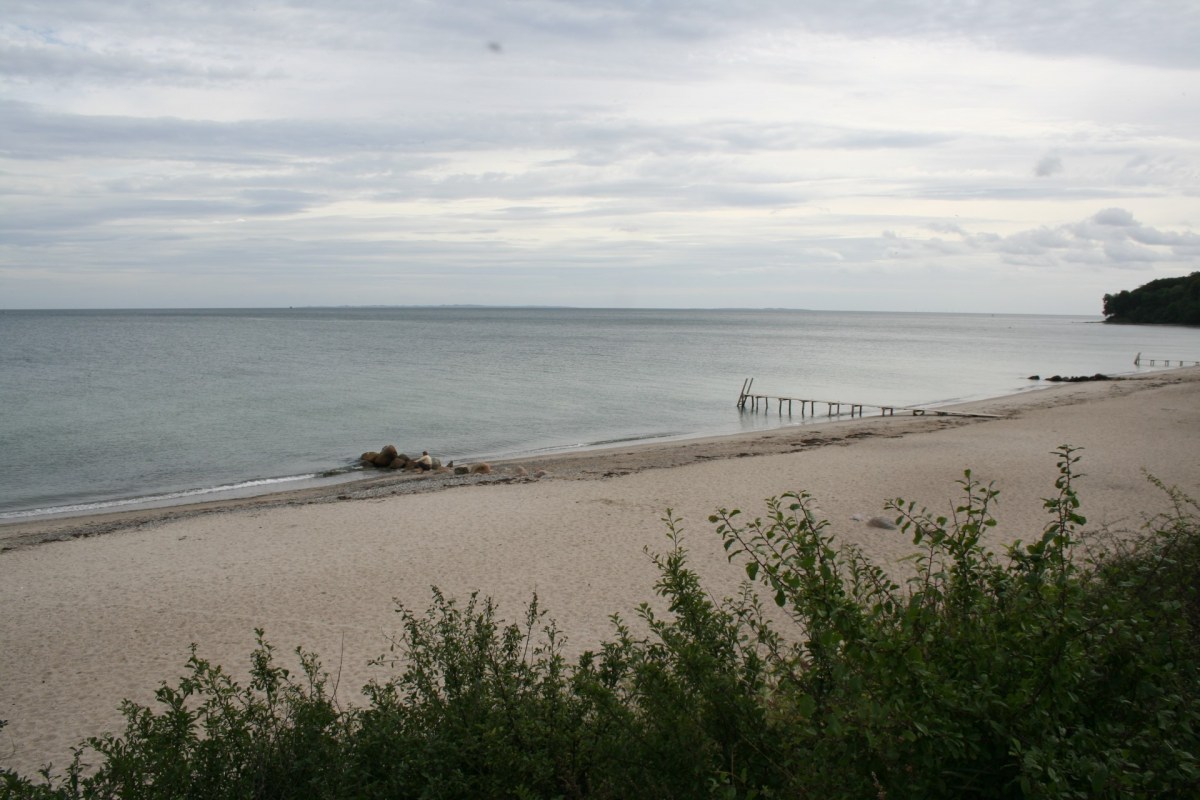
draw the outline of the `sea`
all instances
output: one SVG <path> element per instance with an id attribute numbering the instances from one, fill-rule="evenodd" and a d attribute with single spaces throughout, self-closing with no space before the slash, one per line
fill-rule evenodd
<path id="1" fill-rule="evenodd" d="M 1029 376 L 1125 374 L 1161 369 L 1163 360 L 1200 359 L 1200 331 L 1193 328 L 1103 325 L 1099 317 L 766 310 L 665 310 L 458 307 L 0 311 L 0 523 L 262 493 L 362 478 L 358 456 L 391 443 L 410 455 L 426 450 L 445 461 L 490 460 L 815 423 L 810 417 L 737 409 L 738 392 L 751 377 L 755 392 L 846 403 L 929 407 L 1038 389 L 1046 384 Z"/>

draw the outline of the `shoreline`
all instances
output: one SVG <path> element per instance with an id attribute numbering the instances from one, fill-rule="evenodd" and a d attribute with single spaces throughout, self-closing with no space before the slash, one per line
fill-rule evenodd
<path id="1" fill-rule="evenodd" d="M 583 480 L 611 477 L 714 459 L 793 452 L 800 447 L 826 446 L 869 435 L 874 428 L 904 430 L 904 435 L 942 426 L 935 424 L 920 425 L 918 421 L 979 420 L 957 412 L 995 414 L 984 409 L 1025 406 L 1019 399 L 1064 387 L 1060 384 L 1051 384 L 987 399 L 934 407 L 925 415 L 868 416 L 782 424 L 773 428 L 736 433 L 638 441 L 488 461 L 491 474 L 408 473 L 366 468 L 361 477 L 320 485 L 216 499 L 136 507 L 125 510 L 102 510 L 50 515 L 0 522 L 0 554 L 16 548 L 120 532 L 170 521 L 233 511 L 298 506 L 443 491 L 469 486 L 552 480 Z"/>
<path id="2" fill-rule="evenodd" d="M 72 520 L 84 520 L 88 526 L 97 518 L 115 521 L 97 527 L 120 528 L 122 516 L 134 520 L 149 518 L 156 510 L 190 510 L 224 505 L 239 506 L 241 501 L 287 495 L 335 495 L 342 486 L 354 487 L 384 477 L 360 466 L 357 459 L 337 458 L 322 466 L 309 466 L 310 472 L 269 475 L 254 472 L 227 484 L 148 489 L 145 495 L 105 497 L 86 501 L 65 499 L 36 508 L 15 508 L 0 514 L 0 553 L 5 548 L 5 538 L 30 539 L 19 532 L 38 529 L 63 532 L 70 529 Z M 719 438 L 765 435 L 779 428 L 825 426 L 855 419 L 840 417 L 829 420 L 802 419 L 791 414 L 765 425 L 737 431 L 724 424 L 711 431 L 646 433 L 631 437 L 472 457 L 450 454 L 459 463 L 530 464 L 605 452 L 630 446 L 661 445 L 669 447 L 681 443 Z M 1000 394 L 980 394 L 921 401 L 909 406 L 894 406 L 898 410 L 924 409 L 932 413 L 1053 389 L 1056 384 L 1033 375 L 1020 386 L 1016 377 L 1005 388 L 991 387 Z M 1153 375 L 1150 371 L 1109 372 L 1114 380 Z M 755 414 L 757 418 L 776 417 L 768 413 Z M 874 410 L 880 406 L 866 404 Z"/>
<path id="3" fill-rule="evenodd" d="M 738 593 L 746 573 L 730 561 L 707 519 L 719 508 L 742 508 L 748 519 L 763 512 L 765 498 L 806 490 L 838 543 L 852 545 L 902 583 L 913 548 L 910 536 L 870 523 L 899 497 L 950 515 L 959 501 L 964 468 L 1001 491 L 986 541 L 993 548 L 1039 536 L 1048 520 L 1041 499 L 1055 494 L 1055 449 L 1065 443 L 1082 449 L 1078 490 L 1090 532 L 1119 534 L 1170 508 L 1170 500 L 1144 477 L 1147 472 L 1195 497 L 1200 495 L 1200 368 L 1185 368 L 1115 381 L 1068 384 L 957 407 L 998 417 L 903 416 L 866 418 L 669 443 L 650 443 L 497 464 L 493 475 L 421 479 L 390 475 L 340 493 L 311 491 L 0 528 L 0 653 L 0 760 L 0 765 L 30 776 L 48 762 L 61 770 L 84 737 L 122 731 L 121 700 L 153 706 L 155 688 L 182 674 L 193 642 L 199 655 L 244 681 L 259 627 L 290 669 L 296 646 L 320 655 L 325 670 L 338 676 L 338 703 L 361 705 L 360 688 L 393 672 L 370 661 L 390 652 L 400 626 L 397 605 L 420 612 L 428 607 L 431 585 L 464 603 L 475 592 L 495 600 L 502 619 L 517 620 L 533 594 L 560 628 L 568 660 L 612 637 L 613 613 L 637 627 L 640 602 L 654 603 L 657 572 L 646 554 L 666 547 L 665 513 L 679 519 L 691 564 L 714 599 Z"/>
<path id="4" fill-rule="evenodd" d="M 314 502 L 343 494 L 381 482 L 433 481 L 433 487 L 412 487 L 411 491 L 423 491 L 460 485 L 463 481 L 446 481 L 447 474 L 413 475 L 360 466 L 356 459 L 354 466 L 330 468 L 320 473 L 249 479 L 243 484 L 182 490 L 177 493 L 97 501 L 92 509 L 86 505 L 12 512 L 21 516 L 0 517 L 0 553 L 6 549 L 6 537 L 20 543 L 37 540 L 37 531 L 47 530 L 47 541 L 57 540 L 56 533 L 68 539 L 74 523 L 95 533 L 79 532 L 73 536 L 85 536 L 138 524 L 160 515 L 168 518 L 184 514 L 202 513 L 223 508 L 235 508 L 259 501 L 274 503 L 276 498 L 306 498 L 302 502 Z M 813 429 L 846 422 L 858 422 L 879 416 L 851 417 L 841 415 L 822 420 L 811 414 L 807 419 L 788 413 L 795 422 L 781 421 L 774 425 L 737 432 L 703 433 L 665 433 L 491 457 L 451 459 L 466 464 L 485 464 L 513 468 L 520 466 L 535 469 L 541 463 L 565 460 L 601 458 L 607 453 L 626 448 L 660 447 L 667 448 L 697 442 L 768 435 L 781 429 L 806 428 Z M 929 415 L 1054 388 L 1058 383 L 1039 381 L 1039 385 L 1027 386 L 998 395 L 974 399 L 930 402 L 911 407 L 897 406 L 897 411 L 926 410 Z M 285 488 L 256 489 L 251 484 L 276 484 Z M 777 416 L 766 412 L 748 412 L 762 417 Z M 1140 373 L 1127 373 L 1113 378 L 1119 380 Z"/>
<path id="5" fill-rule="evenodd" d="M 0 522 L 0 554 L 16 548 L 119 532 L 192 517 L 243 510 L 291 507 L 443 491 L 469 486 L 605 478 L 723 458 L 779 454 L 881 435 L 902 436 L 945 427 L 984 421 L 991 417 L 1008 418 L 1027 409 L 1087 400 L 1086 391 L 1071 393 L 1071 388 L 1128 383 L 1127 391 L 1134 391 L 1175 375 L 1177 380 L 1200 380 L 1200 367 L 1181 367 L 1155 372 L 1114 376 L 1110 380 L 1078 383 L 1058 382 L 991 398 L 933 407 L 924 415 L 873 416 L 781 425 L 770 429 L 720 435 L 631 442 L 616 445 L 491 461 L 492 474 L 459 476 L 445 473 L 398 473 L 368 469 L 362 477 L 328 484 L 228 498 L 142 507 L 127 510 L 87 512 Z"/>

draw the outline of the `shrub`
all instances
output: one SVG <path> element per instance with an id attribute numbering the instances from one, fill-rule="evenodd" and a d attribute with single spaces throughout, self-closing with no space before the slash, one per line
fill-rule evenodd
<path id="1" fill-rule="evenodd" d="M 1061 448 L 1056 496 L 1044 501 L 1052 520 L 1033 544 L 1014 543 L 1001 558 L 981 545 L 981 534 L 996 523 L 990 512 L 998 493 L 965 474 L 964 500 L 950 521 L 898 500 L 889 505 L 920 550 L 906 592 L 853 549 L 839 554 L 811 511 L 807 495 L 791 495 L 787 511 L 773 501 L 770 518 L 740 525 L 735 511 L 714 516 L 728 549 L 746 560 L 747 574 L 765 584 L 806 633 L 802 643 L 774 666 L 787 672 L 792 702 L 805 724 L 792 726 L 803 737 L 794 745 L 816 763 L 844 765 L 806 776 L 799 787 L 823 796 L 863 796 L 875 791 L 890 797 L 1091 797 L 1195 791 L 1197 730 L 1196 618 L 1179 615 L 1182 604 L 1195 612 L 1197 593 L 1187 575 L 1200 565 L 1195 519 L 1184 514 L 1184 497 L 1176 492 L 1177 511 L 1123 558 L 1102 560 L 1099 571 L 1088 571 L 1071 557 L 1083 519 L 1074 487 L 1075 452 Z"/>

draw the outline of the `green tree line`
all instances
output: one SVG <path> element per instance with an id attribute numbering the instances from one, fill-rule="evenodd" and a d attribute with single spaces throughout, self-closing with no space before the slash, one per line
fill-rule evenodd
<path id="1" fill-rule="evenodd" d="M 1101 551 L 1093 541 L 1081 552 L 1082 513 L 1075 488 L 1078 454 L 1064 446 L 1044 528 L 997 554 L 984 545 L 999 492 L 965 472 L 960 503 L 948 519 L 899 499 L 888 505 L 914 549 L 912 577 L 902 586 L 854 547 L 839 547 L 803 492 L 770 500 L 762 517 L 721 509 L 709 519 L 748 580 L 737 597 L 716 600 L 689 564 L 680 522 L 667 511 L 665 552 L 654 554 L 660 603 L 640 605 L 637 627 L 614 615 L 611 640 L 568 663 L 559 632 L 533 599 L 520 622 L 504 623 L 492 602 L 474 595 L 463 605 L 436 592 L 424 613 L 401 607 L 392 678 L 367 685 L 362 707 L 341 707 L 316 656 L 299 650 L 299 672 L 284 669 L 260 631 L 249 680 L 243 684 L 193 652 L 183 679 L 159 689 L 155 707 L 124 703 L 125 732 L 88 740 L 65 769 L 29 777 L 0 770 L 0 796 L 18 798 L 771 798 L 1186 798 L 1200 796 L 1200 536 L 1196 501 L 1162 484 L 1175 509 Z M 783 610 L 790 623 L 770 623 L 758 592 Z"/>
<path id="2" fill-rule="evenodd" d="M 1131 291 L 1123 290 L 1115 294 L 1105 294 L 1103 298 L 1103 311 L 1106 322 L 1121 323 L 1200 325 L 1200 272 L 1194 272 L 1187 276 L 1175 278 L 1165 278 L 1151 281 Z"/>

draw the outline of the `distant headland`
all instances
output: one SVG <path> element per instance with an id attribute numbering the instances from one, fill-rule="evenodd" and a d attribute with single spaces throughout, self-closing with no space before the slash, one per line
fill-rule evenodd
<path id="1" fill-rule="evenodd" d="M 1124 290 L 1114 294 L 1105 294 L 1103 298 L 1103 311 L 1106 323 L 1125 324 L 1168 324 L 1200 326 L 1200 270 L 1184 277 L 1156 279 L 1131 291 Z"/>

